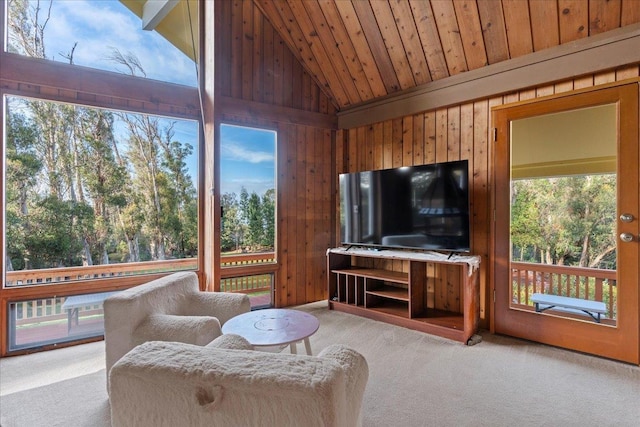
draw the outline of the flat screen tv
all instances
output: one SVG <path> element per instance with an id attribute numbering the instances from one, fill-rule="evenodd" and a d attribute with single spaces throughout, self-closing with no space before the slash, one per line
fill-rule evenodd
<path id="1" fill-rule="evenodd" d="M 340 213 L 340 240 L 343 245 L 379 248 L 402 248 L 462 252 L 470 252 L 469 213 L 468 160 L 462 160 L 407 167 L 340 174 L 339 179 Z"/>

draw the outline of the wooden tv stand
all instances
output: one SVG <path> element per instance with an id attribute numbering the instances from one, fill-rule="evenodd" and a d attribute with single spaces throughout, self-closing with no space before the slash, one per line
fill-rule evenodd
<path id="1" fill-rule="evenodd" d="M 479 286 L 478 275 L 480 256 L 447 255 L 435 252 L 415 252 L 395 250 L 373 250 L 357 248 L 332 248 L 327 251 L 328 291 L 328 304 L 330 309 L 346 312 L 432 334 L 467 344 L 472 336 L 477 332 L 479 320 Z M 445 280 L 437 278 L 438 271 L 447 276 Z"/>

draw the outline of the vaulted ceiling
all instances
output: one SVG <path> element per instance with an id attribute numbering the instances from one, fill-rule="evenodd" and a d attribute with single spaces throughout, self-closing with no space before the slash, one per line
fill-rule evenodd
<path id="1" fill-rule="evenodd" d="M 340 110 L 344 108 L 486 66 L 640 22 L 640 0 L 342 0 L 253 0 L 278 32 L 290 49 Z"/>

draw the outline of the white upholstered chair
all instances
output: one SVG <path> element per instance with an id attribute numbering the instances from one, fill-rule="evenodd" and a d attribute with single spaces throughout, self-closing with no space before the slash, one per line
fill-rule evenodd
<path id="1" fill-rule="evenodd" d="M 250 311 L 250 302 L 248 296 L 243 294 L 212 292 L 203 292 L 199 290 L 197 275 L 193 272 L 178 272 L 123 291 L 109 297 L 104 302 L 106 364 L 107 378 L 112 365 L 129 351 L 138 345 L 148 341 L 171 341 L 204 346 L 222 334 L 221 325 L 234 316 Z"/>

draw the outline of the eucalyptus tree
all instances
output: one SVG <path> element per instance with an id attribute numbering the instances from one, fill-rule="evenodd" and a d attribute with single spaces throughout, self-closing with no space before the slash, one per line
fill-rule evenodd
<path id="1" fill-rule="evenodd" d="M 92 202 L 94 213 L 94 219 L 93 234 L 90 238 L 93 251 L 99 258 L 99 264 L 110 264 L 109 251 L 116 244 L 114 235 L 118 219 L 117 213 L 127 204 L 126 189 L 130 181 L 126 168 L 120 158 L 114 135 L 114 114 L 105 110 L 89 109 L 80 109 L 81 118 L 78 122 L 77 134 L 83 143 L 83 149 L 78 151 L 77 165 L 78 187 L 82 186 L 83 191 L 79 191 L 84 200 L 84 194 Z"/>
<path id="2" fill-rule="evenodd" d="M 83 204 L 76 209 L 62 210 L 70 215 L 66 218 L 58 217 L 59 226 L 64 227 L 68 223 L 86 232 L 78 236 L 82 243 L 82 264 L 87 265 L 93 264 L 90 242 L 89 230 L 75 213 L 81 211 L 85 212 L 90 207 L 85 200 L 79 158 L 84 149 L 82 140 L 78 133 L 83 108 L 76 106 L 36 100 L 21 100 L 37 130 L 33 147 L 42 164 L 38 179 L 43 185 L 38 195 L 40 203 L 53 197 L 61 202 L 69 201 L 73 204 Z M 50 19 L 53 2 L 30 2 L 23 0 L 9 0 L 8 5 L 8 47 L 9 51 L 35 58 L 48 59 L 45 40 L 45 31 Z M 72 65 L 75 44 L 70 52 L 63 56 Z M 53 202 L 49 201 L 47 205 L 51 207 Z"/>
<path id="3" fill-rule="evenodd" d="M 11 271 L 15 268 L 20 269 L 29 268 L 29 261 L 30 257 L 26 245 L 26 238 L 31 228 L 28 203 L 31 194 L 35 192 L 37 182 L 36 178 L 42 168 L 42 163 L 34 151 L 34 143 L 37 136 L 37 128 L 22 114 L 16 113 L 8 114 L 5 151 L 6 162 L 5 183 L 5 228 L 6 234 L 5 238 L 7 246 L 6 265 L 7 270 Z"/>
<path id="4" fill-rule="evenodd" d="M 241 214 L 236 193 L 226 193 L 221 196 L 221 204 L 222 210 L 220 238 L 221 251 L 226 252 L 240 249 L 244 239 L 245 228 L 242 223 Z"/>
<path id="5" fill-rule="evenodd" d="M 275 189 L 268 189 L 262 197 L 261 209 L 263 220 L 264 233 L 263 234 L 262 246 L 273 249 L 275 241 Z"/>

